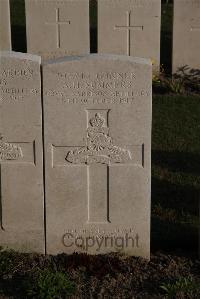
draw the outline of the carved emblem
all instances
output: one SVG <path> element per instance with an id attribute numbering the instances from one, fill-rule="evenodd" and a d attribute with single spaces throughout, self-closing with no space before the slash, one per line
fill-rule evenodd
<path id="1" fill-rule="evenodd" d="M 22 150 L 20 146 L 8 143 L 3 141 L 3 138 L 1 134 L 0 135 L 0 161 L 13 160 L 17 160 L 23 157 L 23 155 Z"/>
<path id="2" fill-rule="evenodd" d="M 112 163 L 122 163 L 131 160 L 131 155 L 129 151 L 118 146 L 114 145 L 112 137 L 109 136 L 109 128 L 104 126 L 106 120 L 97 112 L 94 117 L 89 120 L 89 126 L 87 129 L 87 133 L 86 146 L 75 149 L 68 152 L 66 158 L 67 161 L 74 164 L 89 164 L 98 163 L 110 165 L 108 164 Z"/>

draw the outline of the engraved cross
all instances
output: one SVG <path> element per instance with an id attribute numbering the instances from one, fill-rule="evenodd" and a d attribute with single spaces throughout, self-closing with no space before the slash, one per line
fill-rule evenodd
<path id="1" fill-rule="evenodd" d="M 126 18 L 127 24 L 123 26 L 116 25 L 114 28 L 115 29 L 123 30 L 127 30 L 127 55 L 130 56 L 131 54 L 131 31 L 139 30 L 142 31 L 144 30 L 144 26 L 139 26 L 141 25 L 136 26 L 132 26 L 131 23 L 131 11 L 128 11 L 126 12 L 127 16 L 127 20 Z"/>
<path id="2" fill-rule="evenodd" d="M 67 163 L 65 166 L 71 165 L 85 165 L 87 168 L 88 217 L 87 223 L 107 223 L 111 221 L 110 218 L 109 177 L 110 167 L 129 165 L 133 166 L 138 165 L 143 168 L 144 162 L 143 156 L 144 150 L 143 145 L 129 146 L 131 145 L 121 147 L 115 144 L 112 138 L 109 134 L 109 127 L 108 116 L 110 110 L 100 109 L 86 109 L 87 117 L 87 127 L 86 144 L 81 146 L 57 146 L 53 145 L 53 166 L 63 166 L 63 157 Z M 132 153 L 134 150 L 134 158 Z"/>
<path id="3" fill-rule="evenodd" d="M 54 22 L 46 22 L 47 25 L 54 25 L 56 26 L 57 34 L 57 47 L 58 49 L 61 48 L 61 26 L 64 25 L 70 25 L 71 22 L 69 21 L 61 21 L 60 18 L 60 8 L 56 8 L 56 21 Z"/>

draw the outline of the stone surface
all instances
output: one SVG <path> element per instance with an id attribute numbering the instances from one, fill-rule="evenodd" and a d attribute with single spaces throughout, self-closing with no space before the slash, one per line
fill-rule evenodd
<path id="1" fill-rule="evenodd" d="M 101 53 L 122 54 L 131 56 L 149 58 L 153 61 L 154 68 L 158 67 L 160 63 L 160 44 L 161 10 L 161 0 L 155 0 L 98 0 L 98 52 Z"/>
<path id="2" fill-rule="evenodd" d="M 27 41 L 27 52 L 41 55 L 43 60 L 47 60 L 52 58 L 63 57 L 69 55 L 87 54 L 90 50 L 89 33 L 89 0 L 25 0 L 26 10 Z"/>
<path id="3" fill-rule="evenodd" d="M 10 13 L 9 0 L 1 0 L 0 3 L 0 50 L 11 50 L 11 32 L 10 17 Z"/>
<path id="4" fill-rule="evenodd" d="M 0 245 L 22 251 L 28 252 L 32 251 L 44 253 L 44 218 L 43 173 L 42 134 L 41 84 L 40 69 L 40 57 L 26 54 L 10 52 L 0 52 L 0 152 Z"/>
<path id="5" fill-rule="evenodd" d="M 200 69 L 200 60 L 199 56 L 200 50 L 200 0 L 174 0 L 174 14 L 173 37 L 173 71 L 174 73 L 180 68 L 186 65 L 191 69 L 192 68 L 196 69 Z"/>
<path id="6" fill-rule="evenodd" d="M 151 92 L 152 68 L 149 60 L 122 56 L 93 54 L 80 57 L 71 57 L 60 59 L 44 64 L 43 70 L 44 86 L 44 119 L 46 182 L 47 253 L 55 254 L 61 252 L 71 253 L 75 251 L 94 254 L 115 251 L 120 251 L 149 258 L 150 248 L 150 183 L 151 117 Z"/>

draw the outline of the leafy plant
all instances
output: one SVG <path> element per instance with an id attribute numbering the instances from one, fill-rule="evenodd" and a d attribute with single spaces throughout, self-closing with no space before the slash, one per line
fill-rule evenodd
<path id="1" fill-rule="evenodd" d="M 177 94 L 184 94 L 185 92 L 185 86 L 184 79 L 182 78 L 177 78 L 173 76 L 171 78 L 167 77 L 163 80 L 161 82 L 162 85 L 170 92 Z"/>
<path id="2" fill-rule="evenodd" d="M 171 76 L 166 76 L 163 66 L 161 66 L 160 72 L 154 72 L 153 75 L 153 87 L 155 91 L 161 91 L 165 93 L 168 92 L 176 94 L 184 94 L 190 92 L 199 93 L 200 89 L 200 70 L 198 69 L 192 69 L 187 66 L 184 66 L 178 69 L 176 73 Z"/>
<path id="3" fill-rule="evenodd" d="M 161 82 L 162 78 L 163 77 L 165 73 L 164 66 L 162 65 L 160 65 L 160 70 L 157 69 L 153 70 L 153 73 L 152 78 L 153 84 L 159 84 Z M 155 61 L 154 60 L 150 60 L 152 61 L 152 66 L 156 65 L 155 64 Z"/>
<path id="4" fill-rule="evenodd" d="M 160 70 L 161 71 L 154 70 L 152 79 L 153 89 L 156 91 L 154 92 L 158 91 L 166 93 L 168 92 L 178 94 L 184 94 L 185 92 L 185 78 L 184 78 L 181 76 L 176 76 L 174 75 L 170 76 L 166 76 L 165 71 L 163 65 L 161 65 Z"/>
<path id="5" fill-rule="evenodd" d="M 50 299 L 65 298 L 65 297 L 73 294 L 75 289 L 73 282 L 70 281 L 67 275 L 61 272 L 55 272 L 51 270 L 47 269 L 43 270 L 39 269 L 35 271 L 34 271 L 33 275 L 30 276 L 32 277 L 26 277 L 26 278 L 23 283 L 23 287 L 22 288 L 25 295 L 29 298 L 46 299 Z"/>
<path id="6" fill-rule="evenodd" d="M 167 296 L 167 298 L 172 299 L 181 298 L 179 299 L 188 298 L 193 298 L 191 299 L 199 298 L 200 296 L 200 284 L 196 283 L 192 278 L 193 277 L 185 278 L 181 277 L 173 283 L 166 283 L 160 286 L 166 292 Z"/>
<path id="7" fill-rule="evenodd" d="M 191 91 L 200 91 L 200 70 L 198 69 L 194 69 L 190 68 L 186 65 L 184 66 L 179 68 L 175 74 L 173 76 L 178 79 L 182 79 L 183 80 L 186 87 Z"/>

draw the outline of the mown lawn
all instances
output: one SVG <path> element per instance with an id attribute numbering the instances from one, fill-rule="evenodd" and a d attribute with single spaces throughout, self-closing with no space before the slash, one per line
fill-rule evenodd
<path id="1" fill-rule="evenodd" d="M 200 96 L 179 96 L 175 95 L 159 96 L 158 95 L 153 97 L 153 124 L 152 147 L 152 247 L 170 249 L 180 248 L 191 251 L 197 249 L 198 235 L 198 221 L 200 193 L 200 140 L 199 136 L 200 128 Z"/>

